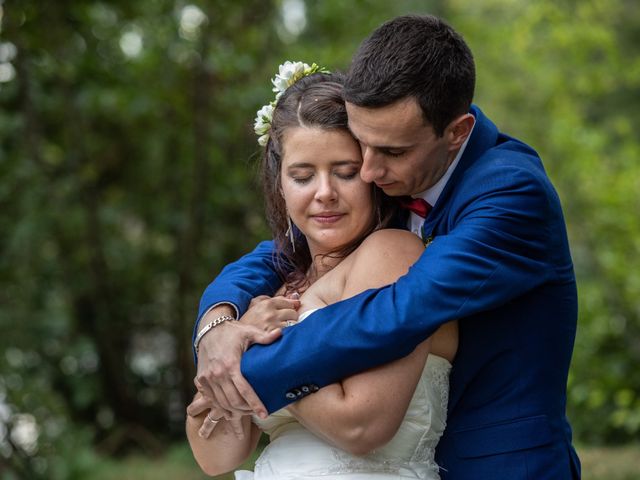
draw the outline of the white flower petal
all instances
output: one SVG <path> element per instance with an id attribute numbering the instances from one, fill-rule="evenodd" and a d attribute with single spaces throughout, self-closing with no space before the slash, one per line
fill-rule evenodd
<path id="1" fill-rule="evenodd" d="M 258 138 L 258 144 L 263 147 L 268 143 L 269 136 L 270 135 L 266 134 L 261 136 Z"/>

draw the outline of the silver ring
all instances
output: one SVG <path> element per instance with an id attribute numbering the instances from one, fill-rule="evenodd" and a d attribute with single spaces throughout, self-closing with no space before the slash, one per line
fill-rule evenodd
<path id="1" fill-rule="evenodd" d="M 212 419 L 210 416 L 210 411 L 205 418 L 214 425 L 218 425 L 216 424 L 219 423 L 219 419 L 217 420 Z"/>
<path id="2" fill-rule="evenodd" d="M 285 326 L 288 327 L 289 327 L 297 323 L 297 322 L 289 320 L 285 322 Z"/>

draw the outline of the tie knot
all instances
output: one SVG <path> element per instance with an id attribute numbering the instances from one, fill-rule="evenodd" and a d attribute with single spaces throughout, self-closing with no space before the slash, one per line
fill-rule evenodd
<path id="1" fill-rule="evenodd" d="M 432 206 L 428 202 L 421 198 L 413 198 L 408 196 L 406 197 L 401 197 L 399 199 L 401 207 L 409 210 L 421 217 L 425 218 L 431 210 Z"/>

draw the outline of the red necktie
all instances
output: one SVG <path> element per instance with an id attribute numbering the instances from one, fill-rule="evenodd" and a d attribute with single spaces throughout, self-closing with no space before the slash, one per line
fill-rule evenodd
<path id="1" fill-rule="evenodd" d="M 431 210 L 432 206 L 428 202 L 421 198 L 412 198 L 407 196 L 405 197 L 400 197 L 399 199 L 401 207 L 409 210 L 415 213 L 420 217 L 425 218 Z"/>

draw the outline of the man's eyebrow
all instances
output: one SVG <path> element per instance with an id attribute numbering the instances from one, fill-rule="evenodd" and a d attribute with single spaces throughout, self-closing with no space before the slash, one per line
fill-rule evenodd
<path id="1" fill-rule="evenodd" d="M 368 145 L 368 147 L 381 151 L 396 150 L 406 150 L 412 147 L 411 145 Z"/>
<path id="2" fill-rule="evenodd" d="M 381 150 L 385 150 L 400 149 L 404 149 L 408 148 L 407 146 L 395 145 L 379 145 L 381 146 L 377 146 L 371 147 Z"/>
<path id="3" fill-rule="evenodd" d="M 367 143 L 367 146 L 378 150 L 382 150 L 403 149 L 408 149 L 412 147 L 414 145 L 368 145 Z M 351 128 L 349 128 L 349 131 L 356 141 L 362 144 L 363 143 L 361 139 L 355 134 Z"/>
<path id="4" fill-rule="evenodd" d="M 367 147 L 373 148 L 377 150 L 385 150 L 404 149 L 409 149 L 413 145 L 368 145 L 367 143 Z M 361 144 L 363 143 L 352 131 L 351 133 L 355 140 Z"/>

